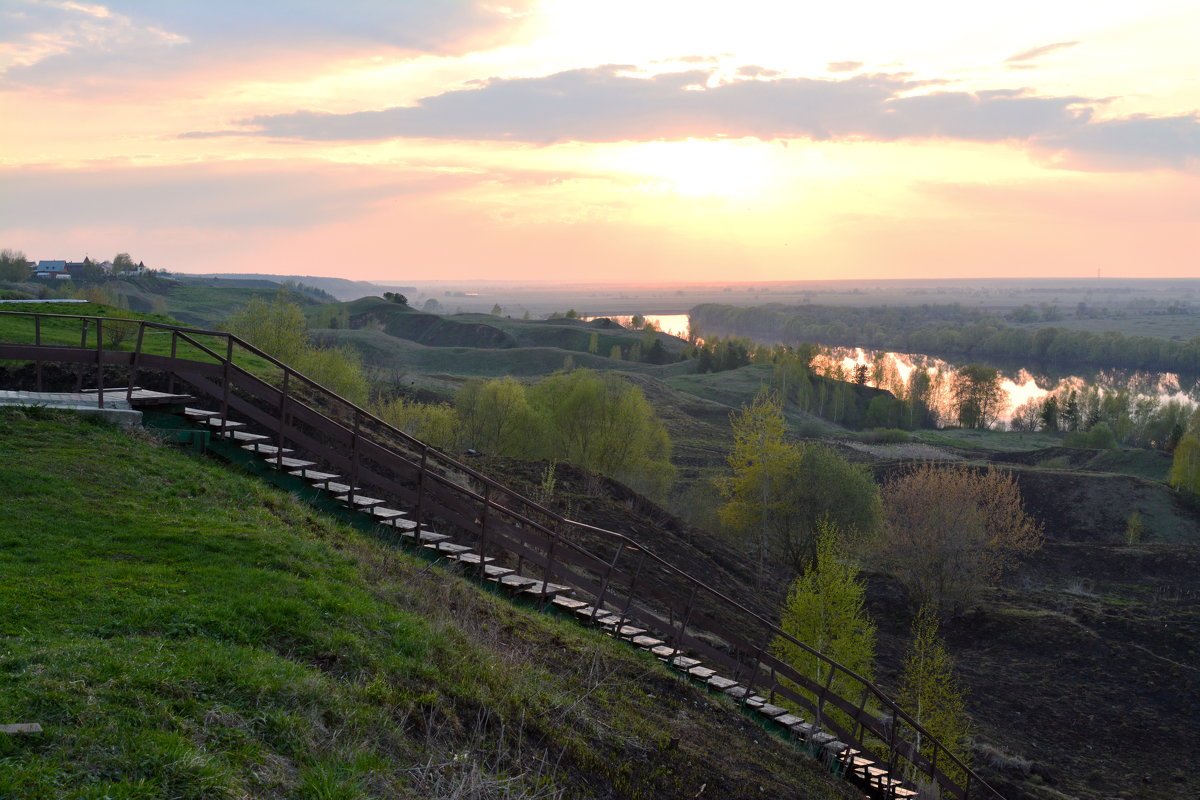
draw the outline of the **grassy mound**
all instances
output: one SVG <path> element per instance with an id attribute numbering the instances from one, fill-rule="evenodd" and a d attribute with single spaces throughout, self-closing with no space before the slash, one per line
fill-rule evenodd
<path id="1" fill-rule="evenodd" d="M 537 798 L 849 797 L 848 789 L 715 699 L 665 672 L 653 659 L 567 621 L 519 610 L 458 577 L 374 542 L 269 487 L 211 462 L 79 417 L 33 409 L 0 411 L 0 665 L 0 722 L 40 722 L 44 735 L 0 736 L 0 798 L 268 797 Z"/>

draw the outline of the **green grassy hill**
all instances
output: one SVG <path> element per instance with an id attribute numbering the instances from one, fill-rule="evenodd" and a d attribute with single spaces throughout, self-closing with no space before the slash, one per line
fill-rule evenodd
<path id="1" fill-rule="evenodd" d="M 652 658 L 559 618 L 519 610 L 458 576 L 381 545 L 255 480 L 135 434 L 64 413 L 0 410 L 0 636 L 0 722 L 40 722 L 44 735 L 0 736 L 0 797 L 9 798 L 652 798 L 851 797 L 848 789 L 716 699 L 670 675 Z"/>

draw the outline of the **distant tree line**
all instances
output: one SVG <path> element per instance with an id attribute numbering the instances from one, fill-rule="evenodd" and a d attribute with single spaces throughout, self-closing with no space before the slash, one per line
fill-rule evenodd
<path id="1" fill-rule="evenodd" d="M 1185 342 L 1107 331 L 1103 333 L 1066 330 L 1051 325 L 1033 330 L 1011 326 L 1005 318 L 988 312 L 963 308 L 960 304 L 886 307 L 795 306 L 772 305 L 755 307 L 703 304 L 690 310 L 692 328 L 729 335 L 747 336 L 763 342 L 790 344 L 805 342 L 930 354 L 967 359 L 1031 359 L 1047 365 L 1083 365 L 1200 374 L 1200 334 Z M 1180 305 L 1175 313 L 1196 313 Z"/>

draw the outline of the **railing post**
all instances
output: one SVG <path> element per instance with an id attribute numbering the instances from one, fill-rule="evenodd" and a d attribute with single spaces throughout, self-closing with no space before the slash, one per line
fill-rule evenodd
<path id="1" fill-rule="evenodd" d="M 83 319 L 81 329 L 81 340 L 80 349 L 86 349 L 87 343 L 88 319 Z M 85 363 L 81 363 L 77 372 L 76 392 L 82 392 L 83 386 L 83 378 L 85 367 Z"/>
<path id="2" fill-rule="evenodd" d="M 290 369 L 285 366 L 280 400 L 279 421 L 279 429 L 277 439 L 276 465 L 278 470 L 282 471 L 282 459 L 286 440 L 285 432 L 288 422 L 288 409 Z"/>
<path id="3" fill-rule="evenodd" d="M 43 391 L 43 381 L 42 362 L 40 358 L 35 362 L 36 390 L 39 392 Z M 41 315 L 34 315 L 35 335 L 35 345 L 41 347 L 41 327 L 40 323 Z"/>
<path id="4" fill-rule="evenodd" d="M 170 354 L 172 361 L 176 360 L 177 354 L 178 331 L 172 329 L 171 333 Z M 176 374 L 173 366 L 169 376 L 168 389 L 169 394 L 176 394 Z"/>
<path id="5" fill-rule="evenodd" d="M 230 375 L 233 357 L 233 337 L 227 334 L 226 337 L 227 344 L 226 355 L 223 366 L 223 386 L 221 415 L 222 419 L 220 431 L 221 438 L 225 438 L 228 430 L 227 426 L 228 422 L 229 400 L 231 390 L 230 383 Z"/>
<path id="6" fill-rule="evenodd" d="M 552 584 L 554 562 L 554 554 L 556 545 L 560 536 L 561 521 L 555 520 L 554 528 L 551 532 L 547 549 L 547 557 L 545 569 L 543 573 L 543 582 L 545 588 Z M 549 597 L 549 592 L 544 592 L 541 599 L 540 607 L 544 609 Z"/>
<path id="7" fill-rule="evenodd" d="M 358 482 L 359 464 L 360 412 L 355 406 L 354 415 L 354 422 L 351 443 L 351 467 L 350 482 L 347 496 L 348 504 L 352 510 L 355 506 L 356 492 Z"/>
<path id="8" fill-rule="evenodd" d="M 626 602 L 621 612 L 621 621 L 623 625 L 633 601 L 635 588 L 645 561 L 647 555 L 645 550 L 639 548 L 641 555 L 639 559 L 629 586 Z"/>
<path id="9" fill-rule="evenodd" d="M 490 505 L 491 505 L 491 483 L 485 483 L 483 497 L 483 507 L 480 519 L 480 528 L 479 539 L 480 543 L 479 554 L 478 572 L 481 579 L 486 579 L 486 564 L 487 528 Z"/>
<path id="10" fill-rule="evenodd" d="M 96 324 L 96 363 L 97 375 L 98 407 L 104 409 L 104 389 L 103 368 L 102 353 L 103 349 L 102 320 L 97 317 Z"/>
<path id="11" fill-rule="evenodd" d="M 605 573 L 602 581 L 600 594 L 594 604 L 590 617 L 590 621 L 594 622 L 603 603 L 606 597 L 608 588 L 612 573 L 623 549 L 623 545 L 618 542 L 614 556 Z"/>
<path id="12" fill-rule="evenodd" d="M 126 397 L 127 402 L 131 401 L 135 382 L 138 374 L 145 330 L 145 322 L 141 321 L 139 325 L 137 341 L 129 375 Z"/>
<path id="13" fill-rule="evenodd" d="M 680 651 L 685 636 L 686 627 L 690 620 L 699 586 L 697 582 L 693 581 L 691 593 L 683 615 L 681 616 L 679 630 L 678 634 L 675 634 L 675 650 Z"/>
<path id="14" fill-rule="evenodd" d="M 423 529 L 423 503 L 429 446 L 424 444 L 421 451 L 420 469 L 417 478 L 417 490 L 416 504 L 414 512 L 416 525 L 414 531 L 415 541 L 420 542 Z"/>

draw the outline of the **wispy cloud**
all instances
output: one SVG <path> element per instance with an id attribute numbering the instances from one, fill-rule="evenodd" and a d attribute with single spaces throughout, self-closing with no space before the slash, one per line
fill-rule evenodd
<path id="1" fill-rule="evenodd" d="M 201 2 L 162 2 L 158 0 L 112 0 L 104 5 L 54 0 L 11 0 L 0 13 L 0 73 L 5 84 L 50 86 L 69 90 L 83 83 L 113 85 L 123 81 L 160 79 L 187 69 L 231 62 L 251 63 L 303 52 L 315 60 L 341 50 L 359 52 L 365 47 L 450 55 L 506 44 L 521 30 L 536 6 L 534 0 L 513 0 L 502 6 L 483 0 L 449 0 L 433 3 L 422 0 L 341 0 L 337 3 L 278 0 L 205 0 Z"/>
<path id="2" fill-rule="evenodd" d="M 863 62 L 857 61 L 837 61 L 827 63 L 827 71 L 834 73 L 854 72 L 859 70 L 864 66 Z"/>
<path id="3" fill-rule="evenodd" d="M 1003 63 L 1016 67 L 1024 67 L 1037 60 L 1047 55 L 1076 46 L 1078 41 L 1056 43 L 1035 47 L 1010 56 Z"/>
<path id="4" fill-rule="evenodd" d="M 342 141 L 412 138 L 526 142 L 533 143 L 677 140 L 689 138 L 730 138 L 894 141 L 924 139 L 1021 143 L 1040 150 L 1077 155 L 1073 163 L 1109 170 L 1124 159 L 1130 164 L 1185 168 L 1200 157 L 1200 120 L 1194 115 L 1095 120 L 1099 100 L 1078 96 L 1041 96 L 1022 89 L 971 92 L 937 88 L 901 74 L 863 74 L 841 79 L 774 77 L 764 80 L 761 68 L 750 66 L 740 79 L 712 85 L 716 73 L 700 69 L 643 76 L 630 73 L 628 65 L 610 65 L 528 78 L 498 78 L 419 100 L 415 105 L 343 114 L 306 111 L 241 119 L 242 134 L 295 140 Z M 212 136 L 220 132 L 191 132 L 186 137 Z"/>

